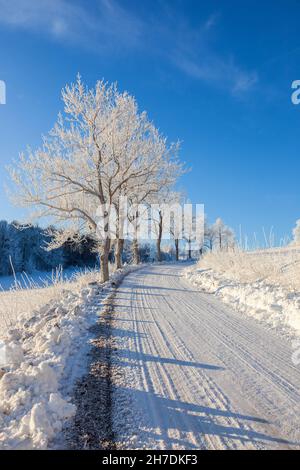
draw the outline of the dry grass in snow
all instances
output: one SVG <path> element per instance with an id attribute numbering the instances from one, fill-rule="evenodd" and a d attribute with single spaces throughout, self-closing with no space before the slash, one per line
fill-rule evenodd
<path id="1" fill-rule="evenodd" d="M 228 279 L 244 282 L 264 281 L 268 283 L 282 286 L 294 290 L 300 291 L 300 248 L 281 248 L 277 249 L 261 250 L 253 252 L 236 251 L 232 252 L 217 252 L 207 253 L 200 262 L 201 269 L 212 269 L 220 274 L 225 274 Z"/>
<path id="2" fill-rule="evenodd" d="M 0 290 L 0 338 L 4 336 L 9 328 L 13 327 L 16 322 L 24 320 L 35 313 L 34 312 L 44 305 L 49 303 L 53 299 L 59 299 L 65 292 L 73 290 L 75 285 L 77 289 L 81 289 L 85 287 L 91 282 L 100 282 L 100 272 L 93 270 L 88 270 L 73 275 L 71 279 L 67 280 L 63 278 L 62 272 L 59 270 L 52 274 L 51 282 L 45 283 L 45 287 L 42 288 L 36 284 L 33 278 L 26 276 L 26 281 L 22 285 L 16 281 L 13 288 L 8 291 Z M 113 264 L 110 268 L 110 273 L 114 272 Z"/>

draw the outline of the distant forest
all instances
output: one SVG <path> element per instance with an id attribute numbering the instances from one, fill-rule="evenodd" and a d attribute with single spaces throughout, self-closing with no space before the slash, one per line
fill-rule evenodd
<path id="1" fill-rule="evenodd" d="M 46 250 L 47 245 L 51 240 L 51 236 L 48 229 L 44 229 L 37 226 L 24 226 L 17 222 L 14 222 L 10 224 L 5 221 L 0 221 L 0 275 L 9 275 L 13 274 L 13 268 L 17 272 L 31 272 L 35 270 L 51 270 L 60 265 L 64 268 L 71 266 L 95 266 L 98 262 L 98 258 L 97 253 L 93 252 L 93 241 L 88 239 L 74 244 L 74 242 L 67 242 L 60 248 L 49 251 Z"/>
<path id="2" fill-rule="evenodd" d="M 47 245 L 51 240 L 49 233 L 55 231 L 55 227 L 49 227 L 45 229 L 38 226 L 27 225 L 23 225 L 15 221 L 11 223 L 4 221 L 0 221 L 0 276 L 13 274 L 13 269 L 16 273 L 21 272 L 31 273 L 36 270 L 49 271 L 59 266 L 66 268 L 73 266 L 82 267 L 99 267 L 99 261 L 98 254 L 94 248 L 94 242 L 92 238 L 87 237 L 81 241 L 74 242 L 74 239 L 67 242 L 60 248 L 47 251 Z M 151 248 L 149 244 L 145 243 L 139 246 L 139 257 L 142 262 L 147 262 L 151 259 Z M 122 257 L 123 262 L 131 263 L 132 259 L 132 249 L 131 242 L 125 241 Z M 172 260 L 172 253 L 162 253 L 162 260 Z M 114 263 L 114 247 L 112 247 L 109 257 L 110 261 Z"/>

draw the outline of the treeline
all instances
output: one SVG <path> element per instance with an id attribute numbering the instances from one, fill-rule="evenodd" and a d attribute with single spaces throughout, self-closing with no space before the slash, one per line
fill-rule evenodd
<path id="1" fill-rule="evenodd" d="M 40 227 L 29 225 L 25 226 L 17 222 L 14 222 L 10 224 L 5 221 L 0 221 L 0 275 L 9 275 L 13 274 L 13 270 L 16 272 L 31 272 L 35 270 L 51 270 L 59 266 L 66 268 L 72 266 L 94 266 L 98 264 L 97 254 L 93 250 L 93 240 L 87 237 L 85 240 L 79 240 L 76 244 L 72 241 L 67 241 L 59 248 L 47 251 L 47 246 L 51 241 L 50 228 L 44 229 Z"/>
<path id="2" fill-rule="evenodd" d="M 55 249 L 47 250 L 48 245 L 57 231 L 54 227 L 49 227 L 45 229 L 38 226 L 27 225 L 23 225 L 16 221 L 11 223 L 4 221 L 0 221 L 0 276 L 7 275 L 12 275 L 14 271 L 30 273 L 36 270 L 46 271 L 50 271 L 60 266 L 65 269 L 72 266 L 79 267 L 94 267 L 99 268 L 100 264 L 99 258 L 99 254 L 96 249 L 95 242 L 92 237 L 78 238 L 75 243 L 74 239 L 65 241 L 61 247 Z M 155 260 L 152 246 L 148 243 L 140 244 L 139 251 L 139 259 L 143 262 L 150 262 Z M 131 263 L 133 260 L 133 249 L 132 242 L 126 239 L 122 256 L 123 263 Z M 174 258 L 174 253 L 168 250 L 162 253 L 162 260 L 168 261 Z M 112 247 L 109 257 L 110 262 L 115 262 L 115 247 Z"/>

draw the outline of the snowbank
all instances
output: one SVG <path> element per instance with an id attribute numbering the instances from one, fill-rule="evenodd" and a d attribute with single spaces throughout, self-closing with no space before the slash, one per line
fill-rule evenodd
<path id="1" fill-rule="evenodd" d="M 50 441 L 60 433 L 65 422 L 75 414 L 76 409 L 68 397 L 71 392 L 74 382 L 83 372 L 87 364 L 87 354 L 91 337 L 90 326 L 95 323 L 101 310 L 102 301 L 110 294 L 112 281 L 116 282 L 124 275 L 124 271 L 115 273 L 111 281 L 102 286 L 93 281 L 83 288 L 75 283 L 73 291 L 64 291 L 62 296 L 36 311 L 25 321 L 20 321 L 10 330 L 0 344 L 0 449 L 10 449 L 47 448 Z"/>
<path id="2" fill-rule="evenodd" d="M 185 277 L 201 290 L 219 297 L 223 302 L 229 305 L 239 312 L 252 316 L 270 328 L 275 330 L 279 333 L 290 338 L 300 337 L 300 293 L 296 290 L 268 282 L 265 280 L 258 280 L 251 282 L 241 282 L 236 279 L 228 278 L 225 274 L 221 274 L 210 268 L 206 269 L 199 269 L 199 266 L 193 266 L 186 269 L 184 273 Z"/>

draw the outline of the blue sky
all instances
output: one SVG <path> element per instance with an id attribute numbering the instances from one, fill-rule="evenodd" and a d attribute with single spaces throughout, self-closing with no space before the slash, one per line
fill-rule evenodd
<path id="1" fill-rule="evenodd" d="M 220 216 L 238 231 L 240 225 L 250 238 L 255 231 L 261 237 L 263 225 L 267 233 L 273 225 L 278 240 L 291 231 L 296 219 L 300 217 L 299 153 L 300 107 L 291 103 L 291 82 L 300 78 L 300 2 L 296 0 L 239 1 L 235 0 L 145 0 L 141 1 L 129 0 L 0 0 L 0 80 L 5 80 L 7 88 L 7 104 L 0 106 L 0 176 L 1 194 L 0 219 L 21 218 L 22 210 L 11 206 L 3 189 L 6 176 L 5 167 L 28 145 L 34 147 L 40 144 L 40 136 L 51 128 L 62 105 L 60 99 L 60 90 L 65 84 L 74 80 L 78 71 L 90 86 L 98 79 L 118 82 L 120 90 L 126 89 L 137 98 L 141 110 L 145 109 L 169 140 L 183 140 L 181 156 L 193 170 L 181 179 L 181 187 L 185 188 L 193 202 L 204 203 L 210 221 Z"/>

